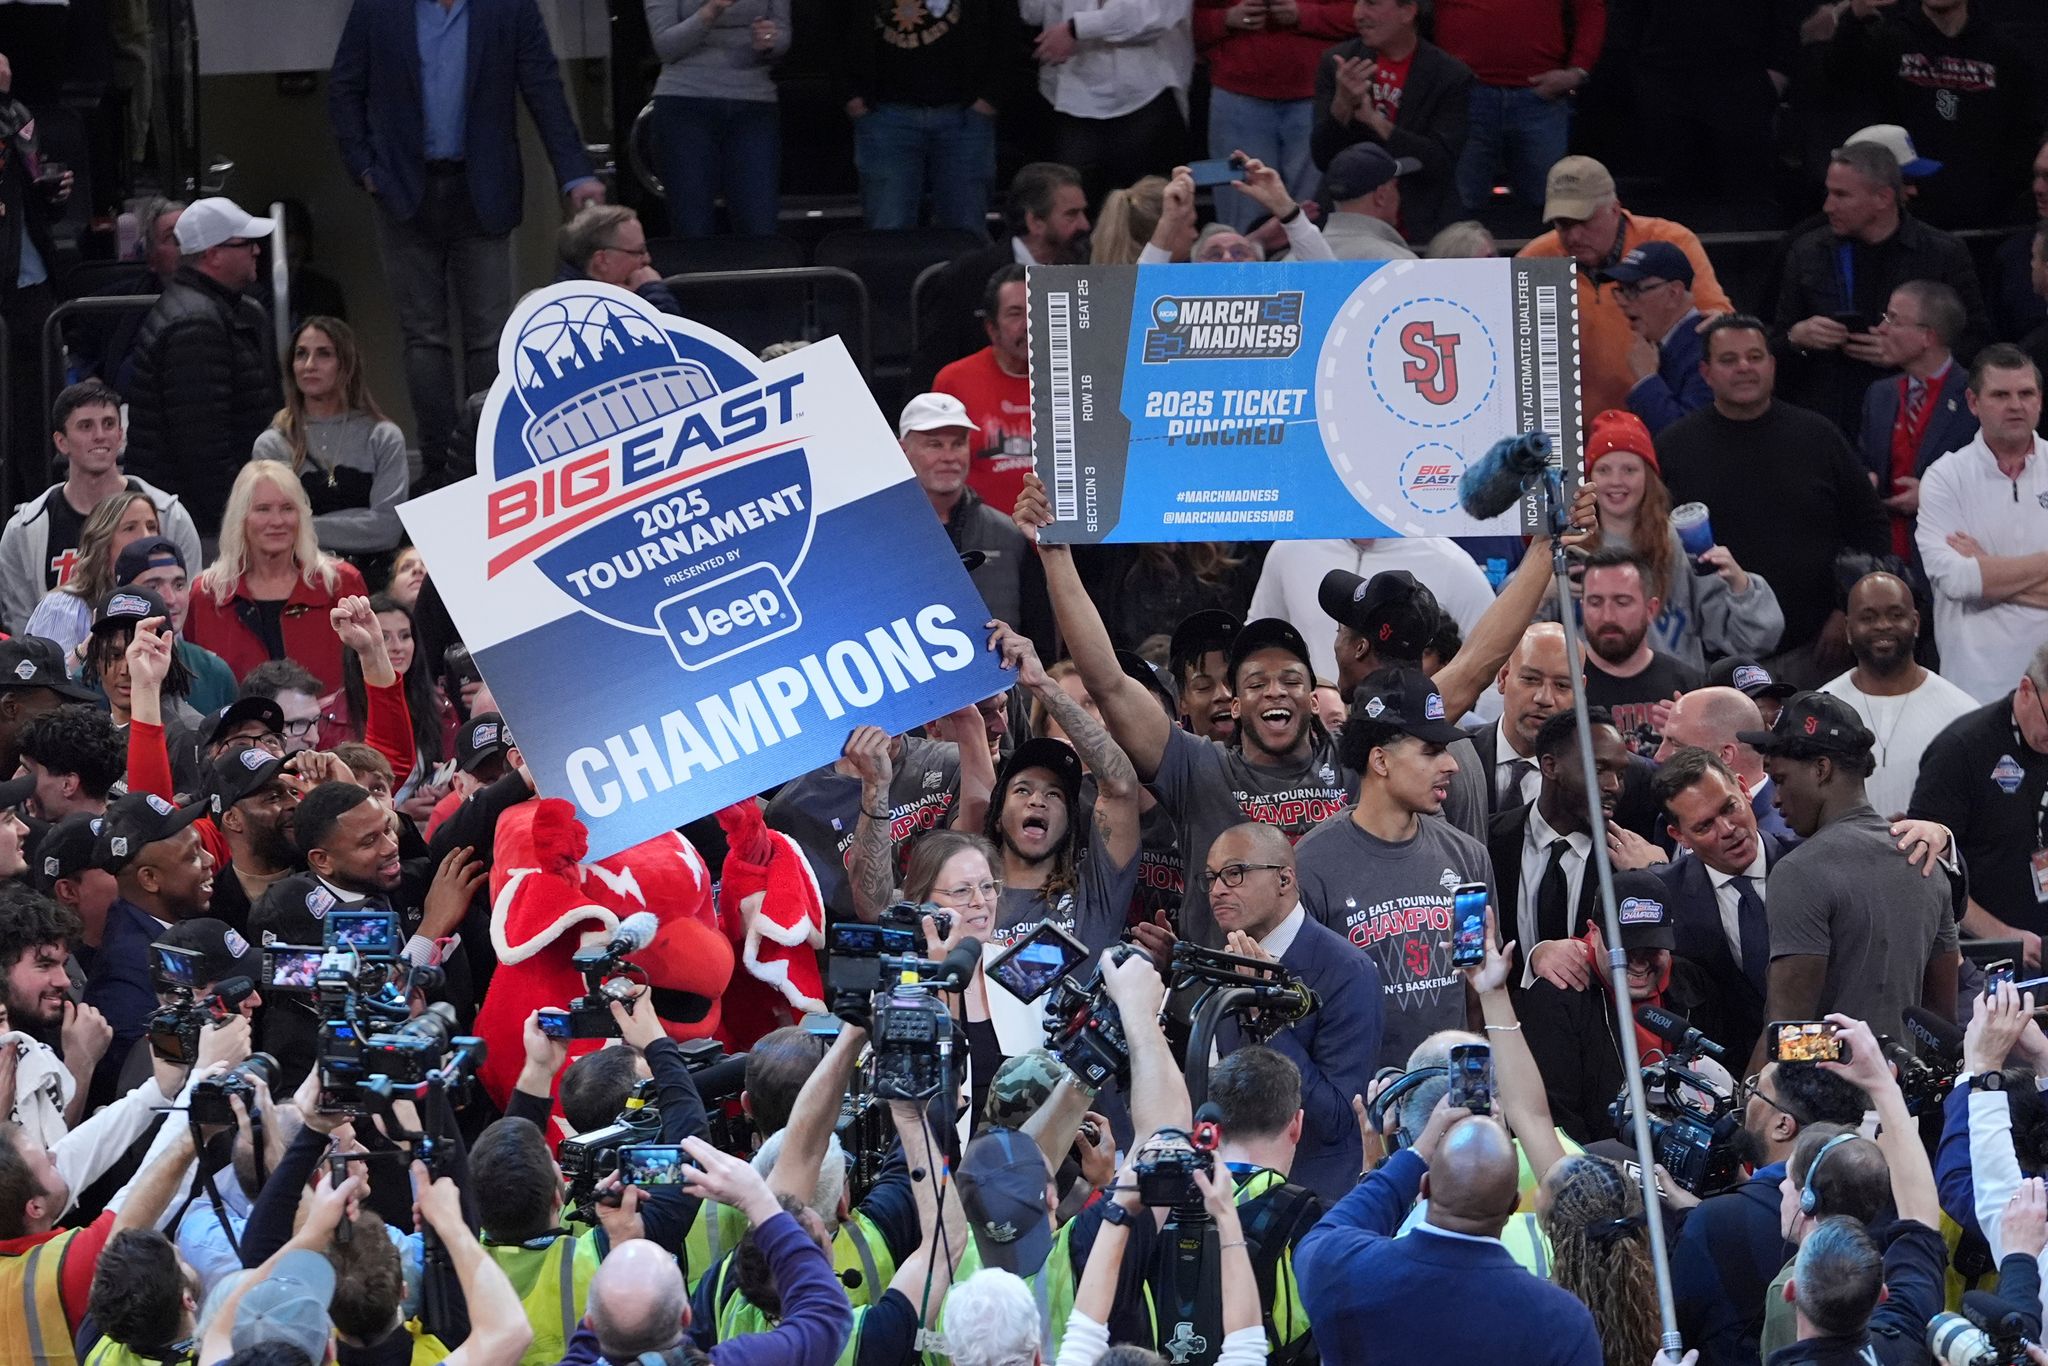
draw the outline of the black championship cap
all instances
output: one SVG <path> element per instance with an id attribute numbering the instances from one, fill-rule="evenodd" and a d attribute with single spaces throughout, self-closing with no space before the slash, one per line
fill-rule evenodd
<path id="1" fill-rule="evenodd" d="M 248 721 L 261 721 L 268 730 L 281 736 L 285 723 L 282 710 L 273 699 L 259 697 L 240 698 L 219 711 L 209 733 L 208 745 L 220 744 L 234 728 Z"/>
<path id="2" fill-rule="evenodd" d="M 93 634 L 124 628 L 133 628 L 146 618 L 163 617 L 168 625 L 168 609 L 159 596 L 148 588 L 132 585 L 113 589 L 104 596 L 95 609 L 90 628 Z"/>
<path id="3" fill-rule="evenodd" d="M 1368 580 L 1348 571 L 1332 570 L 1327 573 L 1318 588 L 1318 601 L 1327 615 L 1367 640 L 1375 652 L 1393 660 L 1417 661 L 1440 626 L 1443 614 L 1434 594 L 1405 570 L 1382 571 Z"/>
<path id="4" fill-rule="evenodd" d="M 74 812 L 51 826 L 36 846 L 31 866 L 38 887 L 47 894 L 52 892 L 57 881 L 66 878 L 74 878 L 94 866 L 94 849 L 103 823 L 102 816 L 86 812 Z"/>
<path id="5" fill-rule="evenodd" d="M 208 784 L 210 812 L 216 820 L 237 803 L 261 791 L 282 771 L 284 761 L 261 747 L 250 745 L 222 754 L 212 765 Z"/>
<path id="6" fill-rule="evenodd" d="M 130 864 L 145 846 L 174 836 L 189 826 L 205 812 L 204 803 L 194 803 L 180 809 L 155 793 L 129 793 L 112 802 L 106 809 L 101 830 L 94 849 L 94 861 L 103 870 L 117 874 Z"/>
<path id="7" fill-rule="evenodd" d="M 1047 737 L 1032 737 L 1019 743 L 1003 764 L 992 801 L 996 809 L 1000 811 L 1003 791 L 1017 773 L 1030 768 L 1041 768 L 1051 772 L 1065 793 L 1071 817 L 1076 806 L 1082 779 L 1082 766 L 1074 749 L 1064 742 Z"/>
<path id="8" fill-rule="evenodd" d="M 459 728 L 456 738 L 456 756 L 458 768 L 465 773 L 473 773 L 492 758 L 504 755 L 512 748 L 512 740 L 501 713 L 493 711 L 478 714 Z"/>
<path id="9" fill-rule="evenodd" d="M 1243 623 L 1231 613 L 1213 608 L 1191 613 L 1177 624 L 1170 638 L 1170 657 L 1176 668 L 1183 661 L 1193 662 L 1212 650 L 1228 653 L 1232 643 Z"/>
<path id="10" fill-rule="evenodd" d="M 1283 649 L 1301 661 L 1313 679 L 1314 665 L 1306 643 L 1298 630 L 1289 622 L 1281 618 L 1267 617 L 1249 621 L 1231 641 L 1228 657 L 1228 678 L 1234 693 L 1238 673 L 1244 661 L 1251 655 L 1261 650 L 1271 648 Z"/>
<path id="11" fill-rule="evenodd" d="M 1868 753 L 1876 740 L 1872 732 L 1863 726 L 1860 717 L 1847 703 L 1825 692 L 1801 691 L 1787 699 L 1770 731 L 1739 731 L 1736 738 L 1766 755 L 1802 754 L 1808 757 L 1829 756 L 1858 757 Z"/>
<path id="12" fill-rule="evenodd" d="M 1396 666 L 1373 671 L 1356 689 L 1350 717 L 1388 726 L 1433 744 L 1448 745 L 1464 737 L 1464 733 L 1447 720 L 1443 700 L 1433 681 L 1419 669 Z"/>
<path id="13" fill-rule="evenodd" d="M 1753 699 L 1765 698 L 1785 699 L 1800 690 L 1794 684 L 1775 681 L 1769 671 L 1752 659 L 1739 657 L 1728 657 L 1715 662 L 1707 672 L 1705 686 L 1730 687 L 1741 691 Z"/>
<path id="14" fill-rule="evenodd" d="M 1178 715 L 1178 699 L 1177 686 L 1166 670 L 1159 668 L 1134 651 L 1120 648 L 1115 651 L 1116 659 L 1126 675 L 1142 684 L 1163 700 L 1169 715 Z"/>
<path id="15" fill-rule="evenodd" d="M 17 807 L 31 795 L 34 789 L 36 780 L 33 774 L 22 773 L 4 782 L 0 782 L 0 810 L 11 810 Z"/>
<path id="16" fill-rule="evenodd" d="M 1675 949 L 1675 930 L 1671 911 L 1666 904 L 1667 892 L 1662 879 L 1647 870 L 1614 872 L 1613 879 L 1623 949 Z"/>
<path id="17" fill-rule="evenodd" d="M 213 918 L 202 917 L 175 923 L 154 942 L 199 954 L 195 979 L 200 983 L 219 983 L 234 977 L 245 977 L 253 985 L 260 980 L 261 961 L 257 950 L 238 932 L 224 922 Z"/>
<path id="18" fill-rule="evenodd" d="M 956 1176 L 964 1211 L 983 1265 L 1002 1269 L 1026 1278 L 1038 1273 L 1052 1250 L 1053 1236 L 1046 1195 L 1049 1176 L 1044 1157 L 1034 1142 L 1016 1130 L 989 1124 L 967 1144 Z"/>
<path id="19" fill-rule="evenodd" d="M 67 673 L 62 648 L 56 642 L 40 636 L 18 635 L 0 642 L 0 688 L 49 688 L 68 700 L 90 702 L 99 700 L 93 693 L 71 680 Z"/>

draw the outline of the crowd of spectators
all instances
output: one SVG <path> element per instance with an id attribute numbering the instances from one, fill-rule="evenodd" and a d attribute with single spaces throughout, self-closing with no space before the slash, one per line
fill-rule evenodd
<path id="1" fill-rule="evenodd" d="M 1979 1289 L 2040 1336 L 2048 1039 L 2032 1019 L 2048 930 L 2048 321 L 2042 30 L 1981 0 L 1688 4 L 1583 0 L 858 0 L 834 15 L 865 225 L 952 228 L 985 241 L 923 282 L 907 392 L 888 395 L 906 465 L 982 594 L 1007 690 L 902 734 L 857 725 L 838 759 L 750 802 L 805 857 L 833 925 L 878 924 L 915 902 L 924 954 L 1009 950 L 1053 927 L 1076 943 L 1128 1061 L 1105 1077 L 1044 1036 L 1034 1006 L 978 961 L 940 999 L 959 1041 L 936 1095 L 879 1099 L 863 1003 L 736 1035 L 726 1091 L 672 1033 L 661 988 L 603 1006 L 618 1041 L 570 1060 L 550 1009 L 527 1018 L 508 1104 L 473 1089 L 380 1105 L 351 1092 L 326 989 L 283 964 L 341 911 L 391 919 L 394 1027 L 441 1050 L 473 1027 L 508 944 L 491 877 L 540 808 L 533 777 L 395 509 L 473 467 L 477 414 L 517 290 L 523 102 L 563 200 L 556 278 L 596 280 L 683 315 L 646 223 L 591 166 L 532 0 L 354 0 L 326 83 L 337 158 L 371 200 L 408 403 L 395 421 L 369 390 L 371 340 L 325 305 L 273 326 L 257 262 L 276 225 L 221 194 L 141 205 L 137 317 L 69 341 L 70 380 L 45 411 L 36 352 L 8 355 L 14 507 L 0 550 L 0 1359 L 28 1363 L 855 1364 L 1496 1360 L 1642 1366 L 1664 1360 L 1654 1253 L 1668 1258 L 1678 1332 L 1710 1364 L 1929 1361 L 1928 1320 Z M 1571 658 L 1544 537 L 1059 546 L 1031 456 L 1030 268 L 1496 257 L 1503 242 L 1574 273 L 1585 440 L 1564 545 L 1584 659 Z M 646 0 L 666 237 L 774 234 L 783 162 L 775 70 L 804 36 L 790 0 Z M 0 317 L 39 337 L 62 261 L 50 227 L 73 187 L 10 94 L 0 120 Z M 1714 205 L 1785 225 L 1766 287 L 1717 268 Z M 639 1116 L 658 1157 L 582 1180 L 565 1141 Z M 1673 1066 L 1647 1100 L 1670 1143 L 1643 1181 L 1627 1124 L 1633 1056 Z M 1197 1030 L 1192 964 L 1235 964 L 1260 1004 Z M 1005 115 L 1039 100 L 1043 142 L 1002 185 Z M 1844 1046 L 1816 1059 L 1775 1024 L 1821 1020 Z M 1618 89 L 1660 156 L 1613 140 Z M 729 836 L 708 818 L 681 832 L 714 865 Z"/>

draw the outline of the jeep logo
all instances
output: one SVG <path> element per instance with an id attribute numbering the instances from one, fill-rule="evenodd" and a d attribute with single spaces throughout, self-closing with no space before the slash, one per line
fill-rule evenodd
<path id="1" fill-rule="evenodd" d="M 802 620 L 778 572 L 770 565 L 758 564 L 661 604 L 657 614 L 680 664 L 686 669 L 699 669 L 797 629 Z"/>

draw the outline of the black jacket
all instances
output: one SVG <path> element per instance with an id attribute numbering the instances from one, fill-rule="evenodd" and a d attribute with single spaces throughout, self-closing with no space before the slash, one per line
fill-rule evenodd
<path id="1" fill-rule="evenodd" d="M 1731 949 L 1721 921 L 1719 904 L 1706 865 L 1687 851 L 1654 870 L 1666 886 L 1676 941 L 1675 953 L 1697 966 L 1706 977 L 1712 1014 L 1692 1022 L 1723 1047 L 1729 1059 L 1747 1060 L 1764 1025 L 1767 984 L 1754 983 L 1744 972 Z M 1789 849 L 1773 836 L 1759 832 L 1766 854 L 1766 877 Z"/>
<path id="2" fill-rule="evenodd" d="M 53 277 L 56 259 L 48 224 L 54 213 L 48 199 L 34 186 L 34 175 L 39 163 L 34 114 L 20 102 L 0 95 L 0 281 L 5 283 L 0 293 L 11 294 L 19 274 L 24 236 L 33 243 Z"/>
<path id="3" fill-rule="evenodd" d="M 1517 1011 L 1546 1090 L 1556 1124 L 1582 1145 L 1618 1137 L 1608 1110 L 1624 1084 L 1616 1015 L 1610 995 L 1598 984 L 1582 990 L 1564 990 L 1539 977 L 1522 995 Z M 1657 1004 L 1698 1024 L 1705 993 L 1702 975 L 1693 965 L 1674 957 L 1670 982 Z"/>
<path id="4" fill-rule="evenodd" d="M 1465 216 L 1453 176 L 1469 129 L 1468 100 L 1474 74 L 1463 62 L 1427 41 L 1418 41 L 1386 148 L 1395 157 L 1414 157 L 1422 167 L 1401 181 L 1401 226 L 1405 237 L 1424 242 L 1445 225 Z M 1362 39 L 1353 38 L 1328 50 L 1318 64 L 1313 101 L 1312 160 L 1323 171 L 1340 150 L 1356 142 L 1377 140 L 1363 123 L 1339 124 L 1330 117 L 1339 60 L 1372 56 Z"/>
<path id="5" fill-rule="evenodd" d="M 145 319 L 136 338 L 131 385 L 126 394 L 130 407 L 126 468 L 129 473 L 182 496 L 202 534 L 215 536 L 232 482 L 282 401 L 269 321 L 258 304 L 190 268 L 181 268 Z"/>
<path id="6" fill-rule="evenodd" d="M 1976 270 L 1967 247 L 1954 236 L 1903 215 L 1896 231 L 1882 243 L 1845 242 L 1824 225 L 1797 238 L 1788 253 L 1773 322 L 1781 343 L 1777 397 L 1819 412 L 1844 432 L 1857 431 L 1865 390 L 1887 372 L 1834 351 L 1800 352 L 1782 337 L 1793 325 L 1812 317 L 1854 313 L 1865 326 L 1873 328 L 1886 310 L 1892 291 L 1909 280 L 1936 280 L 1956 289 L 1968 320 L 1953 349 L 1958 363 L 1967 366 L 1988 338 L 1988 321 Z M 1847 270 L 1841 250 L 1847 246 Z"/>

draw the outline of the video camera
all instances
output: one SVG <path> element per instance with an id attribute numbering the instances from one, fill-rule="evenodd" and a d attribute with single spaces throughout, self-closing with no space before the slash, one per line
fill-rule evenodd
<path id="1" fill-rule="evenodd" d="M 153 1051 L 158 1058 L 189 1067 L 197 1062 L 200 1034 L 205 1027 L 222 1023 L 238 1014 L 242 1003 L 257 989 L 247 976 L 235 976 L 215 983 L 213 991 L 201 998 L 197 994 L 201 954 L 166 944 L 152 944 L 153 976 L 160 992 L 174 995 L 175 1001 L 150 1013 L 145 1030 Z"/>
<path id="2" fill-rule="evenodd" d="M 322 957 L 314 978 L 314 991 L 322 1019 L 319 1038 L 320 1112 L 360 1115 L 372 1100 L 386 1100 L 400 1088 L 419 1090 L 434 1081 L 457 1086 L 484 1057 L 481 1039 L 455 1036 L 456 1014 L 449 1004 L 437 1001 L 416 1017 L 411 1012 L 411 991 L 435 989 L 443 979 L 438 969 L 409 966 L 398 958 L 399 930 L 396 913 L 388 910 L 333 911 L 326 916 Z"/>
<path id="3" fill-rule="evenodd" d="M 1129 1088 L 1130 1048 L 1119 1009 L 1103 987 L 1103 963 L 1098 960 L 1085 975 L 1066 975 L 1055 984 L 1046 1007 L 1047 1048 L 1077 1079 L 1097 1091 L 1113 1080 L 1124 1089 Z M 1140 951 L 1128 944 L 1119 944 L 1109 950 L 1112 962 L 1121 963 Z"/>
<path id="4" fill-rule="evenodd" d="M 1642 1078 L 1654 1158 L 1680 1187 L 1702 1197 L 1732 1185 L 1741 1171 L 1735 1141 L 1741 1126 L 1733 1095 L 1725 1095 L 1714 1081 L 1689 1067 L 1702 1056 L 1720 1059 L 1726 1050 L 1709 1040 L 1684 1017 L 1650 1004 L 1637 1007 L 1636 1021 L 1664 1042 L 1669 1051 L 1661 1060 L 1643 1067 Z M 1627 1142 L 1634 1131 L 1629 1089 L 1625 1086 L 1608 1109 L 1618 1139 Z M 1706 1102 L 1705 1112 L 1686 1098 L 1689 1090 Z"/>
<path id="5" fill-rule="evenodd" d="M 1939 1106 L 1953 1089 L 1962 1063 L 1963 1032 L 1937 1012 L 1916 1005 L 1905 1009 L 1901 1017 L 1905 1030 L 1915 1045 L 1912 1051 L 1882 1035 L 1878 1041 L 1895 1068 L 1908 1111 L 1916 1117 Z"/>
<path id="6" fill-rule="evenodd" d="M 981 942 L 971 937 L 962 940 L 942 962 L 920 957 L 917 933 L 900 925 L 904 914 L 932 913 L 909 902 L 890 907 L 889 924 L 834 924 L 827 929 L 828 1009 L 841 1018 L 867 1022 L 871 1046 L 871 1089 L 875 1099 L 921 1101 L 939 1093 L 945 1086 L 954 1037 L 952 1017 L 937 993 L 964 989 L 981 958 Z"/>
<path id="7" fill-rule="evenodd" d="M 647 994 L 648 985 L 642 972 L 628 957 L 650 946 L 660 929 L 659 919 L 652 911 L 635 912 L 620 923 L 609 940 L 581 948 L 572 955 L 572 966 L 583 976 L 586 991 L 568 1004 L 569 1039 L 616 1038 L 621 1033 L 609 1007 L 615 1000 L 630 1005 Z"/>
<path id="8" fill-rule="evenodd" d="M 624 1146 L 660 1142 L 661 1116 L 656 1104 L 656 1082 L 650 1077 L 638 1081 L 629 1093 L 620 1114 L 611 1125 L 560 1141 L 556 1159 L 568 1186 L 566 1201 L 571 1216 L 587 1222 L 593 1221 L 597 1185 L 617 1169 L 619 1150 Z"/>
<path id="9" fill-rule="evenodd" d="M 1983 1291 L 1969 1291 L 1964 1294 L 1961 1314 L 1942 1312 L 1929 1321 L 1927 1339 L 1929 1349 L 1940 1366 L 2027 1366 L 2026 1314 L 1996 1294 Z"/>
<path id="10" fill-rule="evenodd" d="M 1184 1209 L 1188 1207 L 1200 1209 L 1204 1203 L 1194 1180 L 1195 1173 L 1211 1171 L 1214 1153 L 1221 1140 L 1220 1126 L 1214 1119 L 1199 1119 L 1192 1130 L 1162 1129 L 1148 1139 L 1135 1156 L 1134 1164 L 1140 1201 L 1148 1207 Z M 1215 1106 L 1204 1105 L 1203 1115 L 1215 1114 Z"/>

